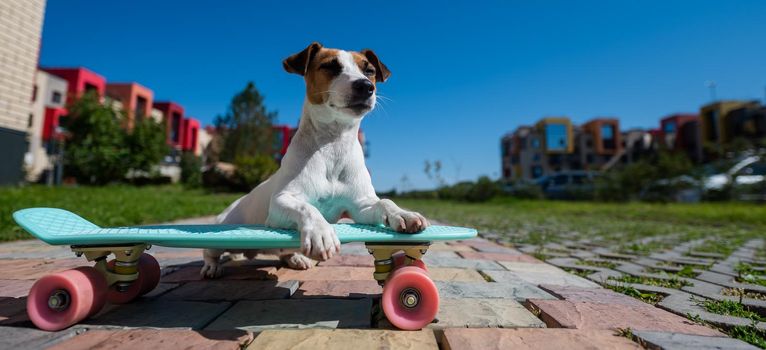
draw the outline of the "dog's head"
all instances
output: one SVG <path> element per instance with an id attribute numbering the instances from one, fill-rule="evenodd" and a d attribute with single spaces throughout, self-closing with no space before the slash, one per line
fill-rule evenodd
<path id="1" fill-rule="evenodd" d="M 307 91 L 307 100 L 313 105 L 322 105 L 335 111 L 339 114 L 359 118 L 374 108 L 376 101 L 376 83 L 383 82 L 390 76 L 390 72 L 372 50 L 365 49 L 359 52 L 325 48 L 319 43 L 314 42 L 302 51 L 289 57 L 283 61 L 284 68 L 287 72 L 302 75 L 305 79 Z"/>

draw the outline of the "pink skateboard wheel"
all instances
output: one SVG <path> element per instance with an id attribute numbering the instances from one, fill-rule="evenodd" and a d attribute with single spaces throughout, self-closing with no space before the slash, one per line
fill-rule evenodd
<path id="1" fill-rule="evenodd" d="M 27 301 L 27 313 L 31 321 L 40 329 L 50 331 L 57 331 L 75 324 L 89 316 L 98 312 L 103 306 L 105 301 L 106 279 L 92 267 L 82 267 L 68 270 L 45 276 L 36 282 L 31 289 Z"/>
<path id="2" fill-rule="evenodd" d="M 395 326 L 404 330 L 418 330 L 429 324 L 435 317 L 438 311 L 439 303 L 438 291 L 434 283 L 420 267 L 412 266 L 406 266 L 398 269 L 392 273 L 384 285 L 381 304 L 387 319 Z"/>

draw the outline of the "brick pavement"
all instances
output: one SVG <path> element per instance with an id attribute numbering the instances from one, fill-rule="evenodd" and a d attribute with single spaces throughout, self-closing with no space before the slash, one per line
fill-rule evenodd
<path id="1" fill-rule="evenodd" d="M 26 292 L 36 279 L 45 274 L 85 264 L 85 260 L 75 260 L 67 247 L 50 247 L 35 241 L 14 242 L 0 245 L 0 348 L 31 349 L 51 347 L 55 349 L 99 348 L 129 349 L 144 348 L 276 349 L 289 348 L 335 349 L 387 348 L 404 349 L 472 349 L 483 348 L 546 349 L 635 349 L 716 348 L 753 349 L 749 344 L 729 338 L 712 328 L 696 324 L 679 315 L 677 308 L 691 307 L 676 299 L 653 306 L 603 288 L 599 285 L 608 276 L 619 273 L 607 268 L 586 267 L 595 274 L 583 278 L 541 261 L 511 247 L 503 246 L 487 239 L 478 238 L 466 241 L 434 244 L 425 259 L 440 291 L 442 301 L 437 321 L 422 331 L 410 332 L 394 330 L 379 311 L 378 300 L 381 290 L 372 279 L 370 258 L 361 244 L 344 244 L 342 255 L 306 271 L 295 271 L 284 268 L 274 256 L 260 255 L 253 261 L 229 261 L 223 278 L 219 280 L 201 280 L 198 275 L 200 251 L 156 247 L 148 252 L 156 256 L 164 269 L 161 283 L 155 291 L 128 305 L 109 305 L 99 314 L 69 329 L 57 332 L 38 331 L 26 318 L 24 306 Z M 582 267 L 568 255 L 553 262 L 562 267 Z M 716 275 L 707 276 L 708 291 L 716 289 Z M 710 271 L 726 274 L 731 264 Z M 692 293 L 681 290 L 667 294 Z"/>

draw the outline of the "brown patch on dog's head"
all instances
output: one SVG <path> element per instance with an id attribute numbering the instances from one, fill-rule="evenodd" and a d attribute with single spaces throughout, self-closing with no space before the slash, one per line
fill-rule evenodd
<path id="1" fill-rule="evenodd" d="M 360 62 L 367 62 L 374 67 L 374 77 L 372 80 L 374 84 L 377 81 L 384 82 L 390 77 L 391 73 L 387 67 L 382 63 L 377 56 L 372 50 L 368 49 L 364 49 L 358 54 L 354 52 L 355 60 L 359 66 Z M 360 65 L 360 68 L 364 74 L 365 69 Z M 362 56 L 361 60 L 357 60 L 357 56 Z"/>
<path id="2" fill-rule="evenodd" d="M 287 72 L 302 75 L 306 83 L 307 98 L 311 104 L 322 104 L 328 101 L 333 80 L 343 72 L 343 66 L 339 57 L 341 50 L 325 48 L 320 44 L 315 42 L 300 52 L 289 57 L 283 61 L 283 67 Z M 350 52 L 360 72 L 374 84 L 378 82 L 384 82 L 390 75 L 390 71 L 378 58 L 372 50 L 365 49 L 360 52 Z"/>

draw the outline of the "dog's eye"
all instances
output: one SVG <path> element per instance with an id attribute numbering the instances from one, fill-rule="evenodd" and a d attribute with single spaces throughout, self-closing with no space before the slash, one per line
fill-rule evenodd
<path id="1" fill-rule="evenodd" d="M 368 76 L 374 76 L 376 72 L 374 68 L 370 66 L 371 67 L 367 67 L 364 71 L 364 74 Z"/>
<path id="2" fill-rule="evenodd" d="M 319 67 L 320 69 L 325 71 L 331 74 L 332 75 L 337 75 L 341 73 L 342 67 L 338 61 L 337 60 L 333 60 L 328 62 L 322 63 Z"/>

